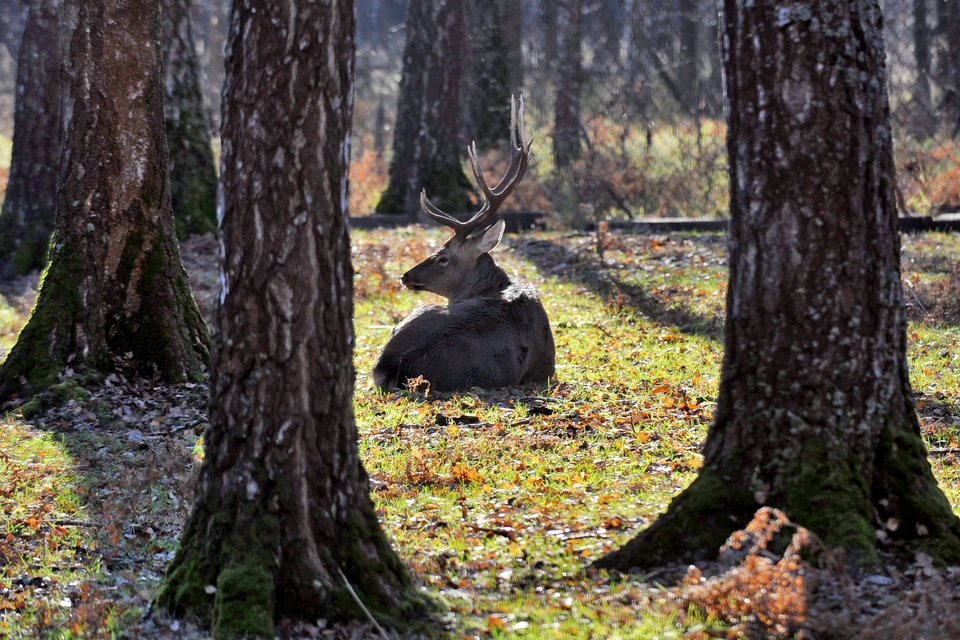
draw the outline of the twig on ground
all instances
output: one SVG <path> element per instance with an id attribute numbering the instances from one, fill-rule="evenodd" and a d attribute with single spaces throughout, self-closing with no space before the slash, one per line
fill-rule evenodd
<path id="1" fill-rule="evenodd" d="M 384 630 L 363 603 L 354 590 L 341 569 L 337 565 L 337 570 L 339 575 L 351 596 L 377 630 L 382 638 L 386 640 L 390 640 L 389 637 Z"/>

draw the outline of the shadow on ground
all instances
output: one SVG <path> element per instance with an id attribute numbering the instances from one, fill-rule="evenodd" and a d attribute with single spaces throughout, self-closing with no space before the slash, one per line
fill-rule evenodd
<path id="1" fill-rule="evenodd" d="M 673 326 L 684 333 L 719 341 L 722 337 L 724 323 L 722 315 L 705 315 L 694 311 L 681 304 L 664 302 L 645 287 L 625 281 L 617 275 L 617 269 L 603 263 L 593 252 L 579 251 L 553 239 L 539 240 L 532 239 L 519 241 L 512 247 L 518 254 L 532 262 L 541 274 L 547 277 L 558 277 L 586 287 L 602 298 L 607 304 L 616 308 L 629 307 L 652 321 L 662 325 Z"/>

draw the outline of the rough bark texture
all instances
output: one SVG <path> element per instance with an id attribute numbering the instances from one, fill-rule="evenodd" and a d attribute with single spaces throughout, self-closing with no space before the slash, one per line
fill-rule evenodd
<path id="1" fill-rule="evenodd" d="M 426 189 L 432 201 L 446 211 L 461 212 L 470 209 L 472 188 L 461 165 L 460 114 L 460 100 L 465 42 L 465 0 L 409 0 L 406 21 L 406 36 L 388 186 L 376 208 L 379 213 L 410 213 L 418 210 L 421 190 Z"/>
<path id="2" fill-rule="evenodd" d="M 161 14 L 163 29 L 164 69 L 164 107 L 169 158 L 171 198 L 178 239 L 184 239 L 189 235 L 215 232 L 217 181 L 209 127 L 207 122 L 200 82 L 200 70 L 191 21 L 191 0 L 161 0 Z"/>
<path id="3" fill-rule="evenodd" d="M 55 234 L 50 263 L 34 312 L 0 371 L 0 398 L 19 390 L 22 378 L 34 389 L 52 385 L 64 367 L 104 370 L 117 369 L 148 375 L 158 374 L 171 381 L 201 376 L 208 351 L 206 327 L 193 299 L 174 233 L 167 174 L 167 155 L 163 119 L 163 92 L 158 4 L 150 0 L 66 0 L 63 8 L 62 125 L 64 149 L 61 158 Z"/>
<path id="4" fill-rule="evenodd" d="M 866 562 L 873 560 L 878 538 L 905 541 L 943 560 L 960 561 L 960 523 L 936 483 L 927 460 L 908 376 L 905 319 L 900 273 L 893 162 L 880 10 L 876 0 L 819 0 L 788 12 L 771 3 L 725 0 L 725 71 L 729 103 L 728 151 L 731 165 L 730 265 L 724 359 L 716 417 L 707 437 L 703 470 L 691 486 L 673 501 L 666 514 L 624 547 L 597 562 L 598 567 L 621 569 L 658 564 L 699 550 L 714 551 L 762 505 L 776 506 L 831 545 L 846 548 Z"/>
<path id="5" fill-rule="evenodd" d="M 555 123 L 553 145 L 555 163 L 558 168 L 565 168 L 578 158 L 581 150 L 580 121 L 580 98 L 582 82 L 582 0 L 564 0 L 562 18 L 563 38 L 560 63 L 558 69 L 557 95 L 555 105 Z"/>
<path id="6" fill-rule="evenodd" d="M 158 601 L 176 613 L 195 614 L 212 621 L 215 637 L 272 636 L 277 617 L 332 620 L 364 616 L 346 590 L 340 570 L 372 613 L 385 622 L 401 620 L 411 606 L 408 576 L 381 531 L 368 490 L 368 480 L 359 459 L 352 400 L 353 385 L 352 272 L 347 218 L 349 138 L 353 104 L 354 19 L 353 0 L 292 0 L 288 3 L 265 4 L 235 1 L 231 12 L 224 103 L 221 291 L 211 379 L 211 415 L 196 501 Z"/>
<path id="7" fill-rule="evenodd" d="M 465 0 L 469 43 L 469 53 L 463 85 L 463 104 L 466 116 L 463 121 L 464 138 L 475 142 L 482 151 L 498 148 L 509 138 L 510 124 L 510 70 L 505 42 L 502 14 L 503 0 Z"/>
<path id="8" fill-rule="evenodd" d="M 60 96 L 58 43 L 59 25 L 57 0 L 34 0 L 29 8 L 18 64 L 14 135 L 9 179 L 0 217 L 0 281 L 45 267 L 50 235 L 53 229 L 56 210 L 58 168 L 60 152 L 59 114 Z"/>

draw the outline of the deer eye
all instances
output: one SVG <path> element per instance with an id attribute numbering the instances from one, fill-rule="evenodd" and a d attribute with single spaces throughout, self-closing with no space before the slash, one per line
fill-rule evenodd
<path id="1" fill-rule="evenodd" d="M 440 267 L 446 266 L 449 262 L 449 257 L 445 256 L 439 256 L 436 258 L 436 262 Z"/>

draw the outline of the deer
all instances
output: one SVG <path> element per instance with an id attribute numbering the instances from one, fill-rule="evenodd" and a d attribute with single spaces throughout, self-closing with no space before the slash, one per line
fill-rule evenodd
<path id="1" fill-rule="evenodd" d="M 490 189 L 483 175 L 475 142 L 466 147 L 472 171 L 483 198 L 478 210 L 464 222 L 438 209 L 422 190 L 420 199 L 423 212 L 431 219 L 451 229 L 454 234 L 437 251 L 402 275 L 401 284 L 412 291 L 430 291 L 447 299 L 447 304 L 422 304 L 394 328 L 373 369 L 374 385 L 381 390 L 421 388 L 427 383 L 430 390 L 444 392 L 462 391 L 477 387 L 487 389 L 548 382 L 555 373 L 555 346 L 547 314 L 533 285 L 508 275 L 489 254 L 502 241 L 506 222 L 495 214 L 521 181 L 528 165 L 533 140 L 526 141 L 523 128 L 523 97 L 511 103 L 511 163 L 499 183 Z"/>

